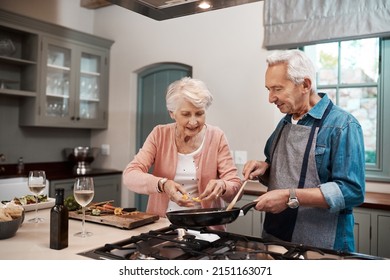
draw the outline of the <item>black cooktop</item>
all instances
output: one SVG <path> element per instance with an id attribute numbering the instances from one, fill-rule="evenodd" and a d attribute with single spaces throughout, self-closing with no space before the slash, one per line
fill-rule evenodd
<path id="1" fill-rule="evenodd" d="M 249 260 L 253 259 L 272 260 L 303 260 L 326 259 L 332 260 L 353 259 L 364 260 L 383 259 L 375 256 L 354 253 L 342 252 L 326 249 L 312 247 L 286 242 L 268 242 L 260 238 L 219 231 L 210 230 L 206 228 L 182 228 L 172 225 L 171 226 L 143 233 L 118 242 L 106 244 L 100 247 L 78 254 L 92 259 L 131 260 L 146 260 L 150 259 L 157 260 Z"/>

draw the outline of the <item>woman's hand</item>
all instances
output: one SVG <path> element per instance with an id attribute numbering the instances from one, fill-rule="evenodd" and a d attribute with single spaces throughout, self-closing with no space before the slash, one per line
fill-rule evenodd
<path id="1" fill-rule="evenodd" d="M 168 196 L 170 200 L 183 207 L 191 207 L 195 205 L 194 201 L 190 199 L 188 199 L 188 195 L 187 192 L 183 189 L 181 185 L 172 180 L 167 180 L 164 185 L 164 191 Z"/>
<path id="2" fill-rule="evenodd" d="M 263 175 L 268 168 L 269 166 L 269 164 L 263 161 L 249 160 L 244 166 L 242 173 L 244 177 L 244 180 L 248 180 L 248 179 L 252 180 L 259 176 Z"/>
<path id="3" fill-rule="evenodd" d="M 218 180 L 212 179 L 214 180 L 210 180 L 205 189 L 203 193 L 199 195 L 199 199 L 204 200 L 213 200 L 217 199 L 224 194 L 226 190 L 226 186 L 224 181 L 222 180 Z"/>

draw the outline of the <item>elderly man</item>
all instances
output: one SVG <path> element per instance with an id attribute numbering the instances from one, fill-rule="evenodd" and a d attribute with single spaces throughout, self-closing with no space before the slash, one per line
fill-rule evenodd
<path id="1" fill-rule="evenodd" d="M 316 92 L 315 68 L 304 52 L 296 50 L 276 51 L 267 58 L 268 67 L 266 72 L 265 83 L 269 93 L 269 102 L 275 104 L 281 112 L 285 114 L 266 143 L 265 151 L 266 161 L 251 160 L 246 163 L 243 169 L 244 179 L 258 178 L 268 189 L 267 193 L 257 198 L 256 210 L 266 212 L 263 235 L 265 239 L 276 239 L 318 247 L 354 252 L 353 228 L 354 224 L 352 208 L 361 204 L 364 200 L 365 186 L 365 162 L 363 136 L 360 124 L 352 115 L 333 104 L 326 94 Z"/>

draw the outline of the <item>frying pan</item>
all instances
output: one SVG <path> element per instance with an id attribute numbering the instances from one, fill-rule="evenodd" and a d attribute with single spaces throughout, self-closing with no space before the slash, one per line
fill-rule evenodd
<path id="1" fill-rule="evenodd" d="M 172 224 L 179 226 L 185 226 L 189 227 L 200 226 L 209 226 L 226 224 L 235 221 L 242 211 L 243 216 L 253 207 L 258 203 L 256 202 L 251 202 L 239 208 L 235 207 L 230 210 L 227 210 L 223 208 L 212 208 L 194 209 L 166 212 L 167 217 Z"/>

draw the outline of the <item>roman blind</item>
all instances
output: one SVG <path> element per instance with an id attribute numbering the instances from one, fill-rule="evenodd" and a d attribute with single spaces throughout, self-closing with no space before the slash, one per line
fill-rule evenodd
<path id="1" fill-rule="evenodd" d="M 264 0 L 264 47 L 268 49 L 282 49 L 339 40 L 364 38 L 376 36 L 384 37 L 390 35 L 390 0 Z"/>

